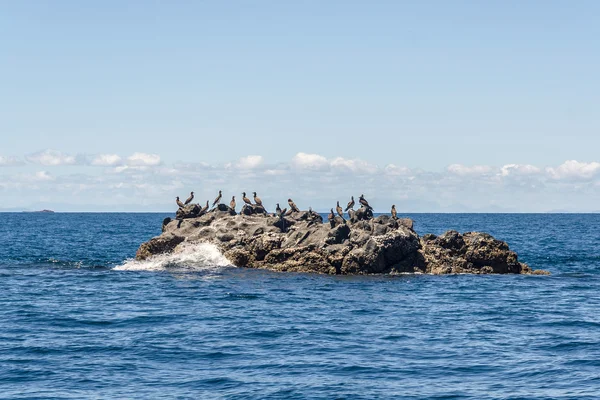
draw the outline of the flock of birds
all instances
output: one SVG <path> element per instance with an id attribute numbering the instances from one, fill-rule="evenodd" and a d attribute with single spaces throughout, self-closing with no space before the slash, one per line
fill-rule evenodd
<path id="1" fill-rule="evenodd" d="M 343 209 L 337 200 L 336 212 L 342 219 L 345 223 L 344 213 L 354 209 L 355 203 L 354 197 L 352 196 L 345 209 Z M 261 199 L 258 197 L 256 192 L 253 192 L 253 197 L 254 203 L 246 196 L 246 192 L 242 192 L 242 199 L 246 205 L 264 207 Z M 176 197 L 176 202 L 179 207 L 182 208 L 190 204 L 194 198 L 194 192 L 192 191 L 187 199 L 183 202 L 181 202 L 179 196 Z M 287 208 L 281 209 L 278 202 L 276 205 L 276 215 L 281 217 L 288 214 Z M 359 198 L 359 203 L 368 210 L 374 210 L 372 208 L 362 194 Z M 294 202 L 291 198 L 288 201 L 290 212 L 301 212 Z M 218 195 L 212 203 L 212 207 L 214 207 L 221 203 L 222 195 L 222 191 L 219 190 Z M 235 210 L 236 206 L 235 196 L 232 196 L 229 206 L 232 210 Z M 335 214 L 332 207 L 327 219 L 331 222 L 335 219 Z M 391 214 L 394 219 L 397 219 L 397 214 L 395 205 L 392 205 L 391 210 Z M 205 207 L 201 207 L 200 213 L 205 213 L 209 208 L 209 202 L 207 199 Z"/>

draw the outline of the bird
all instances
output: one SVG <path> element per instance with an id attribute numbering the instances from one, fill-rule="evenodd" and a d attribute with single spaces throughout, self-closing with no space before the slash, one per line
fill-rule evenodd
<path id="1" fill-rule="evenodd" d="M 246 192 L 242 192 L 243 198 L 242 196 L 242 200 L 243 200 L 245 204 L 252 205 L 252 203 L 249 198 L 246 197 Z"/>
<path id="2" fill-rule="evenodd" d="M 262 201 L 258 196 L 257 198 L 257 193 L 255 192 L 253 192 L 254 202 L 255 200 L 256 205 L 262 206 Z"/>
<path id="3" fill-rule="evenodd" d="M 391 214 L 393 219 L 397 219 L 397 212 L 395 206 L 396 205 L 392 205 L 391 210 Z"/>
<path id="4" fill-rule="evenodd" d="M 202 208 L 200 212 L 201 214 L 206 212 L 209 208 L 209 202 L 207 199 L 206 204 L 203 208 Z"/>
<path id="5" fill-rule="evenodd" d="M 333 211 L 333 209 L 332 207 L 328 216 L 328 220 L 330 223 L 332 228 L 334 226 L 335 222 L 335 215 Z"/>
<path id="6" fill-rule="evenodd" d="M 222 192 L 223 191 L 219 190 L 219 193 L 217 197 L 214 201 L 212 205 L 213 207 L 218 204 L 219 204 L 222 196 Z"/>
<path id="7" fill-rule="evenodd" d="M 186 199 L 184 204 L 186 205 L 190 203 L 191 203 L 194 198 L 194 192 L 192 191 L 189 197 Z"/>
<path id="8" fill-rule="evenodd" d="M 343 211 L 341 206 L 339 205 L 339 201 L 337 201 L 337 203 L 336 210 L 339 216 L 345 221 L 345 219 L 343 215 Z"/>
<path id="9" fill-rule="evenodd" d="M 367 200 L 365 199 L 363 194 L 361 194 L 360 198 L 359 196 L 359 201 L 361 205 L 365 206 L 367 209 L 371 209 L 372 211 L 372 207 L 369 204 Z"/>
<path id="10" fill-rule="evenodd" d="M 354 209 L 353 208 L 355 204 L 354 198 L 355 197 L 351 196 L 351 200 L 350 203 L 349 201 L 345 210 L 346 212 L 350 209 Z"/>
<path id="11" fill-rule="evenodd" d="M 277 203 L 276 214 L 278 216 L 281 218 L 283 218 L 285 215 L 287 211 L 287 208 L 286 208 L 282 210 L 279 205 L 279 203 Z"/>
<path id="12" fill-rule="evenodd" d="M 282 232 L 286 232 L 286 221 L 284 218 L 286 214 L 287 210 L 287 208 L 286 208 L 282 210 L 277 202 L 276 215 L 279 217 L 281 226 L 281 230 Z"/>
<path id="13" fill-rule="evenodd" d="M 235 200 L 235 196 L 232 196 L 232 200 L 230 202 L 230 208 L 233 210 L 235 210 L 236 204 Z"/>
<path id="14" fill-rule="evenodd" d="M 179 207 L 181 208 L 185 207 L 185 204 L 180 201 L 179 196 L 176 197 L 176 202 Z"/>
<path id="15" fill-rule="evenodd" d="M 288 203 L 292 212 L 300 212 L 300 211 L 291 198 L 289 200 L 288 198 Z"/>

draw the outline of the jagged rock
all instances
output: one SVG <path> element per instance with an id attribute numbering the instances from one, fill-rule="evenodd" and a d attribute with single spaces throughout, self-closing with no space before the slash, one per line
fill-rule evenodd
<path id="1" fill-rule="evenodd" d="M 217 204 L 214 210 L 222 212 L 228 213 L 231 215 L 237 215 L 237 213 L 231 208 L 228 205 L 220 203 L 218 204 Z"/>
<path id="2" fill-rule="evenodd" d="M 186 206 L 179 208 L 176 213 L 176 219 L 179 219 L 194 218 L 199 216 L 201 209 L 201 207 L 197 204 L 190 204 Z"/>
<path id="3" fill-rule="evenodd" d="M 489 234 L 478 232 L 468 232 L 462 235 L 455 231 L 449 231 L 440 236 L 426 235 L 421 238 L 421 252 L 426 264 L 426 272 L 434 274 L 459 273 L 534 273 L 528 266 L 518 261 L 517 254 L 509 249 L 508 245 L 504 242 L 494 238 Z"/>
<path id="4" fill-rule="evenodd" d="M 166 225 L 172 221 L 173 220 L 169 217 L 168 217 L 164 219 L 162 223 L 162 226 L 161 229 L 163 233 L 165 230 Z"/>
<path id="5" fill-rule="evenodd" d="M 240 213 L 246 215 L 254 215 L 259 214 L 266 215 L 267 213 L 264 207 L 263 206 L 254 204 L 255 205 L 244 204 L 244 205 L 241 210 Z"/>
<path id="6" fill-rule="evenodd" d="M 150 240 L 142 244 L 136 253 L 136 259 L 143 260 L 153 255 L 172 252 L 178 244 L 182 243 L 185 239 L 185 236 L 176 235 L 170 232 L 166 232 L 161 235 Z"/>
<path id="7" fill-rule="evenodd" d="M 517 255 L 509 249 L 507 244 L 487 234 L 469 232 L 462 235 L 453 230 L 439 236 L 425 235 L 421 239 L 413 229 L 413 221 L 409 219 L 396 219 L 383 215 L 374 218 L 370 209 L 362 207 L 345 220 L 336 215 L 332 223 L 324 223 L 321 215 L 311 211 L 288 213 L 284 216 L 269 214 L 261 206 L 244 205 L 239 215 L 226 205 L 220 204 L 211 210 L 195 217 L 189 217 L 194 210 L 188 206 L 179 210 L 185 213 L 185 218 L 163 220 L 163 234 L 141 245 L 136 255 L 137 259 L 145 259 L 153 255 L 172 251 L 182 242 L 207 242 L 218 246 L 231 263 L 239 267 L 262 268 L 279 271 L 314 272 L 328 274 L 360 274 L 418 272 L 435 274 L 458 273 L 516 273 L 543 274 L 518 261 Z"/>

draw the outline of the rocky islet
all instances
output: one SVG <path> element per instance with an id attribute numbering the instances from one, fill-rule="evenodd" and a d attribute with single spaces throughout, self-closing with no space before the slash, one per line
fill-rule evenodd
<path id="1" fill-rule="evenodd" d="M 219 204 L 211 210 L 204 210 L 198 205 L 192 204 L 178 209 L 175 219 L 167 218 L 163 221 L 162 234 L 142 244 L 135 255 L 138 260 L 143 260 L 158 254 L 176 252 L 181 243 L 210 243 L 216 245 L 233 265 L 240 267 L 269 269 L 275 271 L 308 272 L 327 274 L 375 274 L 408 273 L 451 274 L 463 273 L 480 274 L 548 274 L 547 270 L 532 270 L 528 265 L 519 261 L 516 253 L 504 242 L 482 232 L 469 232 L 461 234 L 455 231 L 449 231 L 439 236 L 428 234 L 421 237 L 414 231 L 412 219 L 395 219 L 387 215 L 373 216 L 371 209 L 363 207 L 355 211 L 349 210 L 348 218 L 343 219 L 338 216 L 324 224 L 321 215 L 313 211 L 288 212 L 283 215 L 269 214 L 262 206 L 245 204 L 240 213 L 223 204 Z"/>

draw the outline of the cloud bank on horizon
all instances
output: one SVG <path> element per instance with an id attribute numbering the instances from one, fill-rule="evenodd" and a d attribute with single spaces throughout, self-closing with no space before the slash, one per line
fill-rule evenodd
<path id="1" fill-rule="evenodd" d="M 585 162 L 570 160 L 555 166 L 537 166 L 526 164 L 508 164 L 499 166 L 453 164 L 440 171 L 430 171 L 403 166 L 399 163 L 374 164 L 360 159 L 339 157 L 328 158 L 323 155 L 299 152 L 287 162 L 270 163 L 259 155 L 250 155 L 221 164 L 212 164 L 200 161 L 164 163 L 160 155 L 137 152 L 129 155 L 109 154 L 67 154 L 56 150 L 49 149 L 19 157 L 0 154 L 0 191 L 3 201 L 0 207 L 5 210 L 53 208 L 59 211 L 167 211 L 176 209 L 173 200 L 176 195 L 185 196 L 193 190 L 198 201 L 212 200 L 219 189 L 228 200 L 232 195 L 240 196 L 242 191 L 249 192 L 257 191 L 268 207 L 274 208 L 276 202 L 283 203 L 292 196 L 301 207 L 327 211 L 338 201 L 344 205 L 351 196 L 365 195 L 378 212 L 386 212 L 393 203 L 404 212 L 541 212 L 555 211 L 588 212 L 600 210 L 600 162 Z"/>

